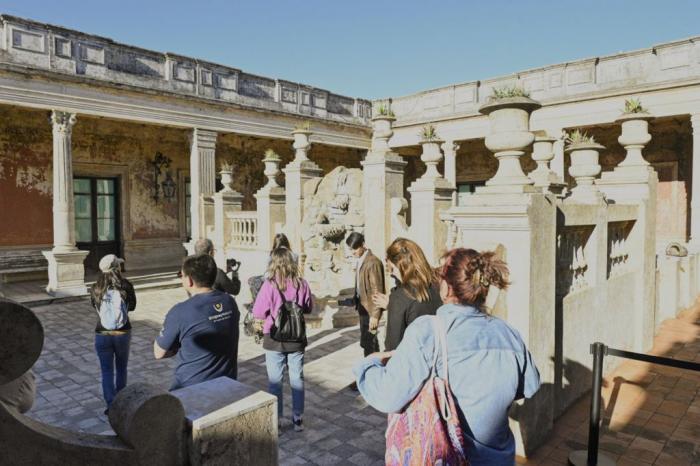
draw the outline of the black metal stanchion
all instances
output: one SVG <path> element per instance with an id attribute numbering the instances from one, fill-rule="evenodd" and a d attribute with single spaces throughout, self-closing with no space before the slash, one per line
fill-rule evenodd
<path id="1" fill-rule="evenodd" d="M 603 361 L 607 348 L 603 343 L 597 342 L 591 345 L 591 352 L 593 355 L 593 382 L 591 394 L 591 400 L 589 430 L 588 447 L 587 451 L 581 450 L 572 452 L 569 456 L 569 465 L 574 466 L 615 466 L 616 462 L 607 456 L 598 453 L 599 438 L 601 402 L 601 393 L 603 373 Z"/>

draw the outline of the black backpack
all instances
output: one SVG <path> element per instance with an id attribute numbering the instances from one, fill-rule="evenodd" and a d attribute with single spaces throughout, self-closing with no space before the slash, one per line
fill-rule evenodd
<path id="1" fill-rule="evenodd" d="M 282 302 L 270 332 L 270 336 L 273 340 L 281 342 L 306 342 L 306 332 L 304 314 L 304 309 L 294 301 L 288 301 L 278 286 L 275 280 L 271 280 L 280 295 Z"/>

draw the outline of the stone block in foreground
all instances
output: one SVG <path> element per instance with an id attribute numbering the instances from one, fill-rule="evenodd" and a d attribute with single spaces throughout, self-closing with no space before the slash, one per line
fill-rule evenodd
<path id="1" fill-rule="evenodd" d="M 278 441 L 276 397 L 226 377 L 221 377 L 216 379 L 187 387 L 171 392 L 175 396 L 180 399 L 185 409 L 188 431 L 188 447 L 190 464 L 197 465 L 242 464 L 253 466 L 278 465 Z"/>

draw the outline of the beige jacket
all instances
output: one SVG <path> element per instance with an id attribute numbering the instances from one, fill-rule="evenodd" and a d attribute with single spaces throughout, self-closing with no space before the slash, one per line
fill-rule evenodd
<path id="1" fill-rule="evenodd" d="M 385 293 L 384 275 L 384 271 L 382 262 L 368 250 L 366 256 L 361 265 L 358 276 L 358 310 L 365 310 L 371 317 L 379 319 L 383 310 L 375 306 L 371 298 L 374 293 Z"/>

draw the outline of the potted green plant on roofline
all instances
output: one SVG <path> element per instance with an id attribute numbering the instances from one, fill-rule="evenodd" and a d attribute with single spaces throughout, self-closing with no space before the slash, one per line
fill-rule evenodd
<path id="1" fill-rule="evenodd" d="M 565 152 L 570 153 L 571 163 L 568 172 L 576 180 L 576 185 L 571 192 L 571 199 L 583 203 L 599 203 L 603 196 L 594 184 L 595 179 L 601 171 L 601 167 L 599 164 L 599 151 L 605 149 L 605 147 L 597 143 L 593 137 L 580 130 L 577 129 L 572 132 L 567 134 Z"/>
<path id="2" fill-rule="evenodd" d="M 371 119 L 374 133 L 385 134 L 391 131 L 392 125 L 396 118 L 390 106 L 390 101 L 383 101 L 377 103 L 375 107 L 376 111 L 374 111 Z"/>
<path id="3" fill-rule="evenodd" d="M 426 165 L 426 171 L 422 178 L 437 178 L 441 176 L 437 169 L 437 166 L 442 159 L 442 154 L 439 146 L 444 142 L 439 137 L 433 124 L 426 124 L 421 130 L 419 135 L 421 139 L 420 143 L 421 143 L 423 150 L 421 155 L 421 159 Z"/>
<path id="4" fill-rule="evenodd" d="M 644 146 L 651 140 L 651 136 L 648 131 L 649 121 L 654 118 L 642 105 L 640 99 L 636 98 L 630 98 L 625 101 L 623 112 L 621 116 L 617 118 L 616 122 L 620 123 L 622 131 L 617 141 L 627 150 L 626 158 L 617 166 L 622 167 L 648 167 L 649 163 L 643 157 L 641 151 Z"/>
<path id="5" fill-rule="evenodd" d="M 485 140 L 486 145 L 489 150 L 493 151 L 499 162 L 498 170 L 495 176 L 485 183 L 490 186 L 506 185 L 525 186 L 533 183 L 522 171 L 519 159 L 525 153 L 525 149 L 534 141 L 534 134 L 529 131 L 529 124 L 530 114 L 535 110 L 541 107 L 540 103 L 530 98 L 528 91 L 516 86 L 507 86 L 493 89 L 492 94 L 483 105 L 479 108 L 479 112 L 489 117 L 490 131 Z"/>

